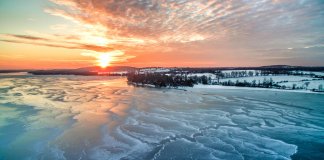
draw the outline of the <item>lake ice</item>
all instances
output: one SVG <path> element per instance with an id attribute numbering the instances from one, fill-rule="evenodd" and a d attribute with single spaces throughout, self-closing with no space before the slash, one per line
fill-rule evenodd
<path id="1" fill-rule="evenodd" d="M 9 75 L 0 77 L 0 160 L 45 159 L 99 159 L 154 159 L 158 160 L 173 159 L 324 159 L 324 94 L 250 90 L 211 88 L 185 88 L 187 90 L 143 88 L 136 88 L 127 85 L 125 78 L 111 77 L 59 76 L 32 76 L 26 75 L 14 76 Z"/>

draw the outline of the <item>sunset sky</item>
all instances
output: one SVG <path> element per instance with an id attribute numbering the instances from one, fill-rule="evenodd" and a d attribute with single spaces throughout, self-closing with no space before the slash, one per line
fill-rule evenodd
<path id="1" fill-rule="evenodd" d="M 123 65 L 139 67 L 159 66 L 164 67 L 182 66 L 195 67 L 236 66 L 256 66 L 280 64 L 316 66 L 324 66 L 324 0 L 319 0 L 0 0 L 0 69 L 17 69 L 74 68 L 98 65 L 98 59 L 105 59 L 111 65 Z"/>

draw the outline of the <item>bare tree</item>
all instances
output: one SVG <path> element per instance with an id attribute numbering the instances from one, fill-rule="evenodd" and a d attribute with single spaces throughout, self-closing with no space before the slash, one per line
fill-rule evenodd
<path id="1" fill-rule="evenodd" d="M 298 85 L 295 84 L 294 83 L 292 88 L 293 90 L 297 88 L 295 87 Z"/>
<path id="2" fill-rule="evenodd" d="M 304 84 L 306 88 L 306 90 L 307 90 L 310 83 L 311 82 L 305 82 Z"/>

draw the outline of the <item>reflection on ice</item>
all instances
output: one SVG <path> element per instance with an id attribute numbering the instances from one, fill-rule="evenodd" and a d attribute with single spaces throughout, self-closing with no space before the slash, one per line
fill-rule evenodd
<path id="1" fill-rule="evenodd" d="M 126 80 L 122 78 L 101 77 L 63 76 L 30 76 L 8 76 L 0 78 L 0 160 L 5 159 L 164 159 L 277 159 L 306 158 L 317 159 L 324 156 L 320 149 L 324 147 L 324 122 L 324 100 L 323 95 L 300 93 L 295 93 L 268 91 L 258 91 L 190 88 L 186 91 L 171 89 L 134 88 L 126 85 Z"/>

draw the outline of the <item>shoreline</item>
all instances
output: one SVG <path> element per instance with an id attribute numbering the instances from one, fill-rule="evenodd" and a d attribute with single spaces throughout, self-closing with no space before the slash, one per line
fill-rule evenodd
<path id="1" fill-rule="evenodd" d="M 280 89 L 270 88 L 266 88 L 248 87 L 243 87 L 231 86 L 213 85 L 205 85 L 197 84 L 199 85 L 195 85 L 191 88 L 196 89 L 221 89 L 244 90 L 250 90 L 267 91 L 271 91 L 288 92 L 304 93 L 317 94 L 323 94 L 324 96 L 324 92 L 315 92 L 308 90 L 288 90 Z"/>

